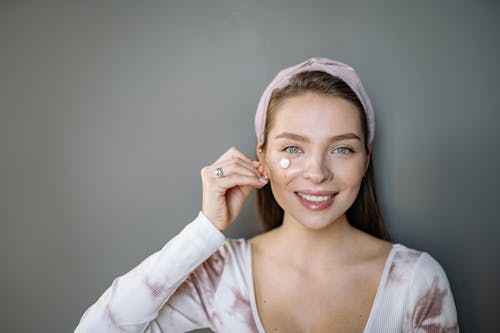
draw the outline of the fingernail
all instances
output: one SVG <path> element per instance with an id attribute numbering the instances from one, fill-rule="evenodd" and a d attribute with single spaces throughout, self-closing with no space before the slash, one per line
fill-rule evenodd
<path id="1" fill-rule="evenodd" d="M 263 177 L 259 177 L 259 181 L 265 184 L 266 183 L 268 182 L 267 178 Z"/>

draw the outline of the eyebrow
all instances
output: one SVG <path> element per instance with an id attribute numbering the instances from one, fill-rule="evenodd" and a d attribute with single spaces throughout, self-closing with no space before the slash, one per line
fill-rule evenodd
<path id="1" fill-rule="evenodd" d="M 277 139 L 284 138 L 302 142 L 309 142 L 310 140 L 306 137 L 293 133 L 288 132 L 284 132 L 279 134 L 274 138 Z M 333 142 L 345 140 L 353 139 L 361 141 L 361 138 L 357 135 L 355 133 L 349 132 L 350 133 L 346 133 L 333 136 L 328 139 L 329 142 Z"/>

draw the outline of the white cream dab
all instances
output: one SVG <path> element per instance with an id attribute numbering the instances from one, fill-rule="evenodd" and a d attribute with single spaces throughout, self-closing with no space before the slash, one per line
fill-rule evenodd
<path id="1" fill-rule="evenodd" d="M 286 169 L 290 166 L 291 162 L 290 160 L 286 158 L 282 158 L 280 161 L 280 166 L 282 169 Z"/>

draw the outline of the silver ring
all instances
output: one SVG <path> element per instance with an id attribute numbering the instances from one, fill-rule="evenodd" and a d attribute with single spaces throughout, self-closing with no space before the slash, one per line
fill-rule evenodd
<path id="1" fill-rule="evenodd" d="M 224 177 L 224 173 L 222 168 L 220 167 L 219 167 L 215 170 L 215 174 L 216 178 L 220 178 Z"/>

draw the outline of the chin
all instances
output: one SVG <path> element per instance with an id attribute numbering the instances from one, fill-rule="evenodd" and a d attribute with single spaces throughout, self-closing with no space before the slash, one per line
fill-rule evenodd
<path id="1" fill-rule="evenodd" d="M 289 218 L 299 224 L 308 229 L 315 230 L 320 230 L 325 229 L 346 219 L 345 214 L 338 214 L 333 216 L 329 214 L 329 216 L 325 216 L 322 214 L 290 214 Z"/>

